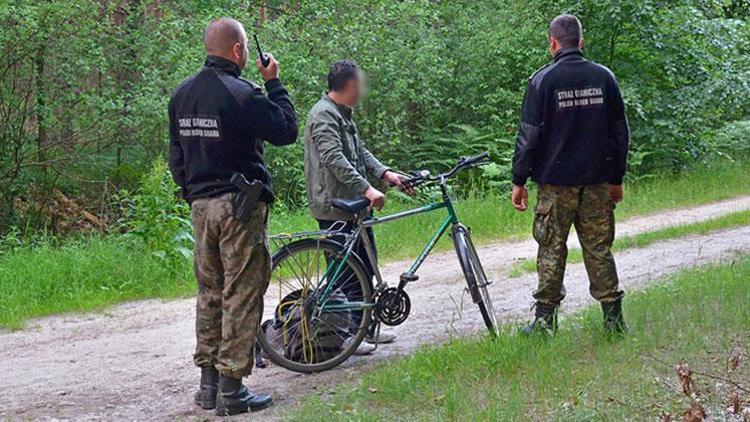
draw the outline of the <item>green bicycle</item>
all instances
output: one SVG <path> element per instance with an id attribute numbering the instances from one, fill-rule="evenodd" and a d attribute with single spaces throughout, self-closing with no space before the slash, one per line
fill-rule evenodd
<path id="1" fill-rule="evenodd" d="M 414 209 L 382 217 L 370 217 L 368 200 L 364 198 L 351 200 L 332 199 L 333 206 L 356 216 L 353 231 L 342 232 L 346 222 L 336 223 L 331 229 L 288 235 L 271 236 L 272 240 L 281 245 L 272 257 L 272 280 L 268 292 L 278 299 L 273 318 L 265 322 L 258 334 L 258 342 L 267 356 L 276 364 L 293 371 L 307 373 L 324 371 L 333 368 L 351 356 L 368 333 L 376 335 L 381 323 L 393 327 L 404 322 L 409 315 L 411 303 L 405 287 L 419 279 L 416 273 L 443 234 L 449 231 L 473 302 L 478 306 L 485 324 L 492 335 L 497 335 L 499 324 L 488 290 L 489 282 L 472 242 L 469 229 L 460 222 L 448 192 L 447 180 L 463 170 L 486 164 L 489 156 L 486 152 L 475 157 L 463 158 L 448 172 L 435 176 L 426 171 L 415 172 L 404 184 L 413 187 L 427 183 L 437 183 L 442 194 L 442 201 L 425 205 Z M 441 209 L 447 210 L 447 215 L 423 250 L 411 265 L 400 277 L 398 286 L 390 287 L 381 277 L 372 243 L 366 228 Z M 372 266 L 370 270 L 353 250 L 358 239 L 362 244 Z M 377 282 L 373 287 L 372 275 Z"/>

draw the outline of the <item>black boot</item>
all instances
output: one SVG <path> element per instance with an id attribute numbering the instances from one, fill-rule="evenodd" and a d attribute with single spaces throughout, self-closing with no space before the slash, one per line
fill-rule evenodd
<path id="1" fill-rule="evenodd" d="M 614 302 L 606 303 L 601 303 L 604 317 L 604 327 L 606 332 L 615 335 L 622 336 L 626 334 L 628 330 L 623 318 L 621 300 L 620 298 Z"/>
<path id="2" fill-rule="evenodd" d="M 557 306 L 538 302 L 534 305 L 535 309 L 535 317 L 534 321 L 525 326 L 521 330 L 521 334 L 528 336 L 532 335 L 534 333 L 540 333 L 554 335 L 557 331 Z"/>
<path id="3" fill-rule="evenodd" d="M 218 416 L 236 415 L 250 411 L 256 411 L 264 409 L 268 407 L 272 404 L 272 399 L 270 395 L 256 395 L 248 390 L 243 384 L 241 380 L 221 375 L 219 379 L 219 392 L 217 398 L 217 403 L 216 412 Z"/>
<path id="4" fill-rule="evenodd" d="M 212 366 L 210 367 L 201 367 L 201 378 L 200 385 L 194 396 L 195 403 L 204 409 L 212 409 L 216 408 L 219 377 L 218 371 Z"/>

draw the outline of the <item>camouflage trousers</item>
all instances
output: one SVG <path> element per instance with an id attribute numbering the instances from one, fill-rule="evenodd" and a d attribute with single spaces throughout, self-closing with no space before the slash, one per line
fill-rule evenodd
<path id="1" fill-rule="evenodd" d="M 196 312 L 196 331 L 197 343 L 194 361 L 198 367 L 214 366 L 221 374 L 235 378 L 241 378 L 250 374 L 253 362 L 253 348 L 263 309 L 263 296 L 269 284 L 271 267 L 267 235 L 268 206 L 260 201 L 249 222 L 242 222 L 234 218 L 232 210 L 232 192 L 215 198 L 197 199 L 192 203 L 191 212 L 195 241 L 195 272 L 199 288 Z"/>
<path id="2" fill-rule="evenodd" d="M 533 235 L 538 244 L 537 264 L 539 281 L 537 290 L 532 295 L 537 302 L 556 306 L 565 298 L 565 291 L 563 281 L 568 251 L 566 244 L 571 226 L 575 227 L 582 249 L 585 267 L 588 274 L 590 294 L 596 299 L 604 303 L 616 301 L 625 294 L 619 288 L 619 282 L 614 259 L 611 250 L 615 232 L 614 205 L 608 194 L 607 183 L 602 185 L 568 186 L 539 185 L 533 230 Z"/>

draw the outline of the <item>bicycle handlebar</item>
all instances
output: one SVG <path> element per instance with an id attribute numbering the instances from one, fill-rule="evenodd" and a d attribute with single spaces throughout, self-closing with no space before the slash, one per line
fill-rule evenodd
<path id="1" fill-rule="evenodd" d="M 461 157 L 455 166 L 447 172 L 434 176 L 432 176 L 428 170 L 417 171 L 412 173 L 413 177 L 410 178 L 403 181 L 402 184 L 409 187 L 414 187 L 425 182 L 432 181 L 440 181 L 452 177 L 460 171 L 466 169 L 483 165 L 488 163 L 489 153 L 490 152 L 486 151 L 473 157 Z"/>
<path id="2" fill-rule="evenodd" d="M 461 157 L 458 162 L 450 172 L 440 175 L 446 178 L 451 177 L 463 169 L 470 168 L 484 164 L 486 164 L 490 152 L 486 151 L 478 155 L 471 157 Z"/>

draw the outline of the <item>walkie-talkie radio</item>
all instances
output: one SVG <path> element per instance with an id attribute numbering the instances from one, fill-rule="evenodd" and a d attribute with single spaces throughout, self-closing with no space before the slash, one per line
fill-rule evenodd
<path id="1" fill-rule="evenodd" d="M 256 45 L 258 56 L 264 68 L 268 66 L 270 63 L 270 57 L 262 51 L 258 41 L 257 34 L 253 34 L 254 40 Z"/>

